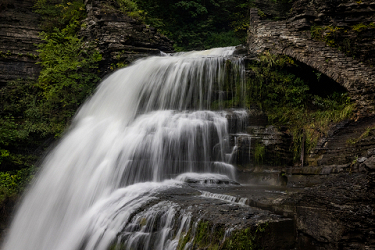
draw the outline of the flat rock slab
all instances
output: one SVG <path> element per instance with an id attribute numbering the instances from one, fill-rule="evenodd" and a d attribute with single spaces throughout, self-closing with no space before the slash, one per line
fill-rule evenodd
<path id="1" fill-rule="evenodd" d="M 249 203 L 246 198 L 242 198 L 238 195 L 248 194 L 253 189 L 248 187 L 235 185 L 210 185 L 191 184 L 185 185 L 181 188 L 174 188 L 163 191 L 156 196 L 161 200 L 167 200 L 177 204 L 183 212 L 192 214 L 192 221 L 202 221 L 208 224 L 211 231 L 219 228 L 231 232 L 233 236 L 246 230 L 255 236 L 258 232 L 263 230 L 257 244 L 264 249 L 290 249 L 294 245 L 295 239 L 295 231 L 293 219 L 277 215 L 269 211 L 247 205 Z M 276 197 L 284 194 L 275 192 Z M 273 194 L 269 193 L 269 200 Z M 199 247 L 193 247 L 193 249 L 199 249 Z M 259 196 L 262 192 L 258 191 Z"/>

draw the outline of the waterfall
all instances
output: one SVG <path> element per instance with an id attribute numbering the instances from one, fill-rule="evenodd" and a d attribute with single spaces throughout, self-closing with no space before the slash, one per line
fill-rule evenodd
<path id="1" fill-rule="evenodd" d="M 209 50 L 154 57 L 139 60 L 129 67 L 116 71 L 101 83 L 94 94 L 78 111 L 69 129 L 59 143 L 47 156 L 42 163 L 41 171 L 20 204 L 2 249 L 7 250 L 23 249 L 32 250 L 55 250 L 108 249 L 116 242 L 129 248 L 140 249 L 176 249 L 178 242 L 178 238 L 186 232 L 192 217 L 170 201 L 156 201 L 156 195 L 162 190 L 170 188 L 179 188 L 189 177 L 189 173 L 196 173 L 211 180 L 217 178 L 233 180 L 235 177 L 234 168 L 225 158 L 232 150 L 229 145 L 226 111 L 208 111 L 214 106 L 223 107 L 223 94 L 231 87 L 230 93 L 243 93 L 243 67 L 240 59 L 229 59 L 235 47 L 228 47 Z M 157 234 L 151 230 L 156 224 L 159 229 Z"/>

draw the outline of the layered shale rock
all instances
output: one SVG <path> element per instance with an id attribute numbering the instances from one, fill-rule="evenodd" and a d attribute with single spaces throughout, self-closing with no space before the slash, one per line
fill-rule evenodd
<path id="1" fill-rule="evenodd" d="M 356 102 L 359 117 L 368 116 L 375 113 L 374 89 L 375 79 L 375 70 L 367 65 L 373 64 L 374 33 L 375 29 L 374 22 L 375 9 L 370 1 L 364 1 L 360 3 L 353 1 L 339 1 L 323 4 L 313 3 L 314 8 L 309 8 L 306 1 L 295 1 L 289 19 L 278 21 L 267 20 L 259 9 L 251 9 L 251 16 L 248 43 L 249 54 L 258 54 L 268 50 L 275 54 L 287 55 L 323 73 L 337 82 L 347 89 L 352 99 Z M 321 25 L 323 41 L 328 34 L 323 31 L 326 26 L 333 27 L 335 35 L 339 35 L 336 31 L 341 27 L 350 26 L 349 31 L 340 39 L 350 44 L 356 48 L 352 57 L 347 55 L 348 46 L 331 44 L 328 46 L 326 42 L 316 40 L 311 37 L 313 25 Z"/>
<path id="2" fill-rule="evenodd" d="M 38 55 L 35 44 L 42 42 L 38 35 L 41 30 L 39 28 L 39 18 L 38 14 L 32 12 L 33 5 L 35 4 L 35 0 L 13 0 L 15 1 L 6 0 L 0 3 L 0 86 L 5 84 L 6 82 L 19 79 L 25 79 L 29 78 L 36 79 L 40 70 L 40 66 L 36 64 Z"/>
<path id="3" fill-rule="evenodd" d="M 145 24 L 141 21 L 130 17 L 119 10 L 119 5 L 115 0 L 109 1 L 88 0 L 84 3 L 86 4 L 87 17 L 83 22 L 82 30 L 79 35 L 87 41 L 95 44 L 103 56 L 103 60 L 100 66 L 103 75 L 112 71 L 116 68 L 123 67 L 140 58 L 152 55 L 159 55 L 163 52 L 173 52 L 172 42 L 166 37 L 158 33 L 156 29 Z"/>

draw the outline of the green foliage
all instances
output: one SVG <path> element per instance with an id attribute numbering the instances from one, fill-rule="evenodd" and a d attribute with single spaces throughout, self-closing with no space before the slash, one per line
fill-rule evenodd
<path id="1" fill-rule="evenodd" d="M 368 29 L 372 29 L 375 28 L 375 23 L 373 22 L 367 25 L 362 23 L 360 23 L 351 27 L 353 31 L 358 32 L 358 33 Z"/>
<path id="2" fill-rule="evenodd" d="M 301 79 L 286 71 L 280 70 L 287 64 L 294 65 L 294 61 L 288 57 L 284 56 L 278 56 L 271 55 L 268 51 L 260 57 L 260 64 L 251 66 L 251 69 L 256 73 L 256 77 L 251 79 L 248 89 L 247 103 L 252 102 L 258 104 L 261 108 L 270 109 L 281 106 L 292 107 L 304 105 L 307 97 L 306 93 L 309 91 L 309 87 Z"/>
<path id="3" fill-rule="evenodd" d="M 254 153 L 254 158 L 256 163 L 262 163 L 264 158 L 265 152 L 265 146 L 263 144 L 259 143 L 258 142 L 255 146 Z"/>
<path id="4" fill-rule="evenodd" d="M 129 0 L 117 0 L 117 1 L 119 4 L 122 12 L 127 14 L 131 17 L 136 18 L 142 20 L 144 20 L 144 17 L 146 13 L 142 10 L 140 10 L 136 2 Z"/>
<path id="5" fill-rule="evenodd" d="M 231 46 L 237 45 L 241 43 L 239 38 L 237 37 L 236 36 L 234 31 L 231 30 L 229 31 L 219 33 L 213 32 L 207 35 L 207 39 L 206 39 L 204 47 L 206 48 L 210 48 L 226 46 L 229 45 L 227 46 L 233 45 Z"/>
<path id="6" fill-rule="evenodd" d="M 195 0 L 178 1 L 170 0 L 134 0 L 139 8 L 144 10 L 144 19 L 146 23 L 156 28 L 174 41 L 176 50 L 207 49 L 216 46 L 223 46 L 238 45 L 238 42 L 244 42 L 248 25 L 248 12 L 251 2 L 245 2 L 237 0 L 209 0 L 211 1 Z"/>
<path id="7" fill-rule="evenodd" d="M 0 205 L 6 199 L 17 195 L 22 192 L 25 187 L 31 180 L 35 171 L 33 168 L 26 168 L 28 169 L 23 169 L 15 171 L 0 172 Z"/>
<path id="8" fill-rule="evenodd" d="M 243 230 L 239 230 L 235 232 L 233 232 L 231 236 L 225 241 L 221 249 L 236 250 L 248 250 L 261 249 L 261 246 L 260 246 L 258 241 L 261 236 L 265 231 L 268 226 L 268 223 L 266 223 L 262 225 L 258 225 L 255 231 L 255 233 L 251 228 L 247 228 Z"/>
<path id="9" fill-rule="evenodd" d="M 95 70 L 102 58 L 101 54 L 89 43 L 85 43 L 77 37 L 76 33 L 80 27 L 80 20 L 85 17 L 85 13 L 82 1 L 76 1 L 70 2 L 62 1 L 62 3 L 51 6 L 43 4 L 48 0 L 39 0 L 36 5 L 36 12 L 43 14 L 45 20 L 45 32 L 40 33 L 44 43 L 38 45 L 40 61 L 42 68 L 36 87 L 41 89 L 41 99 L 37 105 L 39 110 L 34 109 L 35 115 L 49 113 L 51 128 L 51 132 L 57 136 L 61 134 L 67 123 L 73 115 L 78 107 L 93 90 L 99 80 Z M 46 24 L 53 24 L 56 26 L 52 29 Z M 56 11 L 62 11 L 57 14 Z"/>
<path id="10" fill-rule="evenodd" d="M 364 132 L 357 138 L 352 139 L 354 138 L 352 138 L 347 140 L 347 144 L 351 144 L 353 145 L 357 143 L 363 139 L 364 139 L 371 135 L 375 135 L 374 134 L 375 127 L 369 127 L 367 128 L 366 128 L 365 132 Z"/>
<path id="11" fill-rule="evenodd" d="M 55 28 L 61 29 L 65 28 L 68 24 L 75 24 L 75 25 L 85 18 L 86 16 L 84 1 L 82 0 L 38 0 L 34 6 L 34 12 L 40 14 L 42 18 L 42 29 L 47 33 L 53 32 Z M 78 28 L 77 26 L 74 28 Z"/>
<path id="12" fill-rule="evenodd" d="M 38 45 L 39 63 L 43 68 L 37 81 L 28 79 L 9 82 L 0 89 L 0 161 L 2 181 L 0 181 L 0 188 L 4 199 L 13 195 L 22 190 L 25 176 L 40 155 L 55 137 L 59 137 L 79 106 L 94 89 L 99 79 L 97 75 L 98 63 L 101 59 L 101 55 L 91 44 L 83 42 L 76 34 L 81 28 L 81 21 L 86 15 L 82 0 L 69 1 L 61 0 L 38 0 L 35 5 L 35 12 L 41 14 L 43 31 L 40 35 L 45 43 Z"/>
<path id="13" fill-rule="evenodd" d="M 311 37 L 314 39 L 318 40 L 323 41 L 328 45 L 332 47 L 337 47 L 337 43 L 336 43 L 338 31 L 342 30 L 343 28 L 336 27 L 330 26 L 317 26 L 315 25 L 311 27 Z"/>
<path id="14" fill-rule="evenodd" d="M 247 106 L 256 105 L 267 112 L 270 123 L 279 126 L 287 126 L 292 134 L 294 140 L 292 150 L 294 154 L 294 159 L 298 161 L 300 154 L 300 147 L 304 132 L 306 139 L 306 152 L 310 151 L 316 144 L 319 138 L 326 134 L 331 124 L 349 118 L 354 110 L 354 106 L 346 93 L 335 92 L 326 96 L 320 96 L 311 92 L 308 82 L 291 72 L 291 68 L 299 66 L 290 58 L 285 56 L 276 56 L 266 52 L 259 58 L 259 62 L 254 62 L 247 66 L 255 73 L 255 77 L 250 78 L 247 83 L 247 93 L 246 100 Z M 321 81 L 321 75 L 317 75 L 317 80 Z"/>
<path id="15" fill-rule="evenodd" d="M 60 30 L 56 28 L 53 33 L 42 33 L 43 39 L 45 43 L 39 45 L 40 63 L 43 68 L 41 72 L 36 86 L 42 89 L 43 101 L 41 105 L 44 110 L 48 110 L 54 117 L 53 122 L 65 125 L 68 120 L 74 114 L 76 109 L 89 94 L 91 94 L 99 79 L 93 69 L 98 68 L 97 64 L 102 58 L 99 52 L 93 48 L 90 44 L 85 44 L 74 35 L 70 35 L 74 26 L 68 24 L 67 28 Z M 63 126 L 53 132 L 57 134 L 61 133 Z"/>
<path id="16" fill-rule="evenodd" d="M 361 55 L 361 48 L 356 46 L 358 40 L 367 40 L 366 34 L 364 32 L 375 28 L 375 23 L 372 22 L 367 24 L 361 23 L 351 26 L 344 27 L 324 26 L 319 26 L 315 25 L 311 27 L 311 38 L 325 42 L 329 46 L 337 48 L 348 56 L 352 57 L 356 57 Z M 364 36 L 360 36 L 363 34 Z"/>

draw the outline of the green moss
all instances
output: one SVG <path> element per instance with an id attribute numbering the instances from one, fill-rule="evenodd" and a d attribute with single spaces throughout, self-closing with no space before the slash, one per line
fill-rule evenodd
<path id="1" fill-rule="evenodd" d="M 145 15 L 146 13 L 138 7 L 137 3 L 135 1 L 127 0 L 117 0 L 118 4 L 119 3 L 121 11 L 124 13 L 125 13 L 131 17 L 143 20 L 145 19 Z"/>
<path id="2" fill-rule="evenodd" d="M 177 248 L 179 250 L 183 250 L 188 242 L 191 240 L 191 227 L 188 232 L 179 239 L 179 242 Z"/>
<path id="3" fill-rule="evenodd" d="M 365 132 L 364 132 L 357 138 L 352 138 L 347 140 L 346 143 L 349 144 L 353 145 L 357 143 L 363 139 L 364 139 L 371 135 L 375 129 L 375 127 L 370 127 L 366 128 Z"/>
<path id="4" fill-rule="evenodd" d="M 290 132 L 293 136 L 293 144 L 290 150 L 293 152 L 295 161 L 299 160 L 303 134 L 305 133 L 306 143 L 305 148 L 307 153 L 314 148 L 319 138 L 325 135 L 332 124 L 341 121 L 350 117 L 354 109 L 354 105 L 346 93 L 339 92 L 335 92 L 320 96 L 311 91 L 309 81 L 313 81 L 311 77 L 305 79 L 298 76 L 294 73 L 299 66 L 293 59 L 285 56 L 276 56 L 267 52 L 259 57 L 259 62 L 254 61 L 246 66 L 254 72 L 255 76 L 249 79 L 246 85 L 246 106 L 250 107 L 255 104 L 268 114 L 269 122 L 274 125 L 287 127 Z M 324 82 L 321 74 L 317 76 L 315 71 L 310 74 L 315 76 L 315 82 Z"/>
<path id="5" fill-rule="evenodd" d="M 190 229 L 187 234 L 180 239 L 177 249 L 181 250 L 185 248 L 185 247 L 188 242 L 192 242 L 192 249 L 205 249 L 209 250 L 230 249 L 261 249 L 261 245 L 260 240 L 263 234 L 268 226 L 268 223 L 262 224 L 256 227 L 255 229 L 249 228 L 233 231 L 223 242 L 224 238 L 225 229 L 220 225 L 214 225 L 207 221 L 200 221 L 197 226 L 194 234 L 191 232 L 195 230 Z"/>
<path id="6" fill-rule="evenodd" d="M 367 24 L 361 23 L 351 26 L 344 27 L 326 26 L 319 26 L 315 25 L 311 27 L 311 38 L 325 42 L 328 46 L 336 48 L 343 52 L 348 56 L 353 58 L 361 56 L 361 48 L 356 45 L 364 39 L 361 35 L 362 32 L 371 29 L 375 29 L 375 21 Z"/>
<path id="7" fill-rule="evenodd" d="M 26 79 L 9 82 L 0 89 L 0 106 L 2 111 L 0 115 L 0 153 L 1 173 L 4 181 L 0 182 L 0 187 L 4 197 L 16 195 L 23 190 L 21 187 L 23 182 L 17 177 L 24 173 L 31 173 L 29 170 L 43 151 L 54 139 L 59 137 L 64 130 L 79 106 L 93 91 L 99 79 L 97 72 L 98 63 L 101 59 L 101 55 L 95 47 L 78 38 L 77 33 L 81 27 L 81 22 L 86 16 L 83 0 L 66 1 L 62 0 L 37 0 L 34 11 L 41 15 L 43 31 L 40 35 L 44 42 L 38 46 L 39 56 L 30 53 L 15 55 L 30 57 L 34 59 L 38 58 L 42 69 L 37 80 Z M 13 54 L 9 51 L 1 54 L 8 56 Z M 9 180 L 14 180 L 10 186 Z"/>
<path id="8" fill-rule="evenodd" d="M 266 14 L 262 11 L 259 9 L 258 10 L 258 15 L 262 18 L 266 17 Z"/>
<path id="9" fill-rule="evenodd" d="M 265 154 L 265 146 L 263 144 L 259 143 L 257 143 L 254 148 L 255 148 L 254 151 L 254 159 L 256 163 L 263 163 L 264 158 Z"/>
<path id="10" fill-rule="evenodd" d="M 336 34 L 341 30 L 343 30 L 343 28 L 331 26 L 317 26 L 315 25 L 311 27 L 311 37 L 314 39 L 318 40 L 323 41 L 328 45 L 332 47 L 338 47 L 337 40 L 336 42 L 337 37 Z"/>
<path id="11" fill-rule="evenodd" d="M 221 249 L 236 250 L 249 250 L 262 249 L 261 245 L 259 241 L 262 235 L 265 231 L 268 226 L 268 222 L 264 224 L 260 225 L 256 228 L 255 233 L 252 229 L 248 228 L 241 230 L 233 232 L 229 238 L 225 240 L 225 241 Z"/>
<path id="12" fill-rule="evenodd" d="M 372 29 L 375 28 L 375 23 L 373 22 L 369 24 L 360 23 L 352 26 L 351 25 L 351 29 L 356 32 L 358 32 L 358 33 L 368 29 Z"/>

